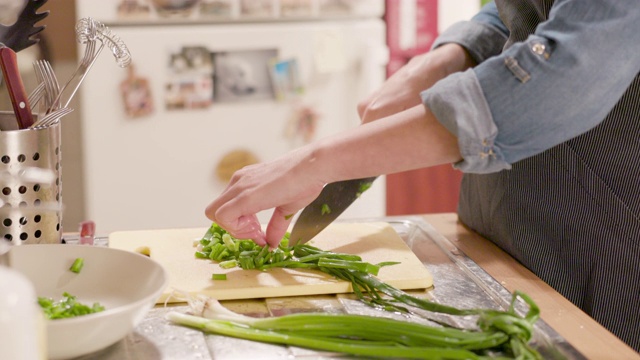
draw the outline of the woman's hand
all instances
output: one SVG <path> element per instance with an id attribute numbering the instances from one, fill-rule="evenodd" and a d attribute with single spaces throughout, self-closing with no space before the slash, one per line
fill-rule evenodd
<path id="1" fill-rule="evenodd" d="M 287 230 L 294 214 L 308 204 L 319 195 L 325 182 L 313 174 L 319 174 L 314 168 L 312 151 L 308 147 L 299 149 L 271 162 L 248 166 L 235 173 L 223 193 L 206 208 L 205 213 L 207 217 L 221 226 L 235 237 L 253 239 L 257 244 L 262 245 L 268 244 L 272 247 L 277 246 Z M 271 220 L 268 225 L 266 233 L 262 231 L 256 213 L 262 210 L 274 208 Z"/>
<path id="2" fill-rule="evenodd" d="M 465 70 L 475 65 L 464 48 L 457 44 L 452 43 L 443 45 L 432 51 L 415 57 L 391 76 L 380 88 L 358 104 L 358 111 L 361 121 L 365 123 L 395 114 L 421 104 L 420 93 L 429 88 L 438 81 L 452 73 Z"/>

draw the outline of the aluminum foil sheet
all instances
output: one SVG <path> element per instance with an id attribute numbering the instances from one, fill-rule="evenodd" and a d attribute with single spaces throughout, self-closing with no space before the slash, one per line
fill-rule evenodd
<path id="1" fill-rule="evenodd" d="M 208 335 L 196 330 L 172 324 L 164 317 L 170 311 L 189 311 L 187 305 L 167 306 L 158 306 L 150 311 L 142 322 L 124 339 L 108 348 L 79 359 L 118 360 L 134 359 L 139 360 L 206 360 L 267 359 L 271 360 L 288 359 L 325 359 L 346 358 L 344 355 L 262 343 L 215 335 Z M 512 295 L 498 282 L 462 253 L 445 237 L 440 234 L 421 217 L 388 217 L 368 220 L 373 222 L 386 221 L 393 227 L 433 275 L 435 287 L 421 291 L 407 291 L 414 295 L 425 297 L 433 301 L 461 308 L 489 308 L 508 309 Z M 350 294 L 328 295 L 223 301 L 223 305 L 235 312 L 257 317 L 276 316 L 293 313 L 322 311 L 326 312 L 398 317 L 411 321 L 430 322 L 422 317 L 385 313 L 367 306 Z M 579 352 L 543 321 L 536 322 L 536 331 L 532 343 L 545 359 L 586 359 Z M 432 321 L 460 326 L 474 327 L 476 318 L 429 314 Z M 527 308 L 523 303 L 516 306 L 516 310 L 523 314 Z M 108 239 L 97 239 L 96 245 L 103 243 Z"/>

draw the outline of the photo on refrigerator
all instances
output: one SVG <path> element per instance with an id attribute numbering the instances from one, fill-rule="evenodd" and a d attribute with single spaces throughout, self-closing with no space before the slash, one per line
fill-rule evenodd
<path id="1" fill-rule="evenodd" d="M 213 54 L 215 73 L 215 100 L 220 102 L 229 101 L 257 100 L 262 99 L 274 99 L 274 94 L 269 69 L 269 65 L 273 59 L 277 58 L 277 49 L 254 49 L 256 50 L 216 52 Z"/>
<path id="2" fill-rule="evenodd" d="M 214 69 L 211 52 L 205 46 L 185 46 L 178 51 L 169 53 L 168 64 L 168 80 L 166 84 L 165 105 L 168 110 L 207 108 L 213 103 L 214 89 L 213 79 Z"/>

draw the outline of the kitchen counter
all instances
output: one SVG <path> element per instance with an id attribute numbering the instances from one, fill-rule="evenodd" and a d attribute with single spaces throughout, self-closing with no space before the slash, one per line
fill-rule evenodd
<path id="1" fill-rule="evenodd" d="M 533 342 L 544 358 L 593 359 L 640 359 L 637 353 L 504 252 L 487 240 L 470 231 L 457 221 L 454 213 L 385 218 L 434 276 L 434 287 L 424 290 L 414 290 L 418 296 L 424 296 L 434 301 L 458 307 L 509 307 L 511 292 L 518 290 L 527 294 L 540 306 L 542 320 L 537 323 Z M 102 351 L 80 358 L 106 360 L 133 358 L 146 360 L 167 359 L 213 359 L 220 360 L 244 358 L 284 359 L 301 358 L 332 358 L 332 354 L 318 353 L 311 350 L 260 343 L 214 335 L 206 335 L 199 331 L 169 323 L 164 317 L 171 311 L 188 312 L 188 305 L 178 303 L 166 307 L 159 305 L 152 309 L 132 333 L 119 342 Z M 230 310 L 252 316 L 277 316 L 291 313 L 315 311 L 356 313 L 373 316 L 377 310 L 363 305 L 350 294 L 326 294 L 324 295 L 281 297 L 243 300 L 226 300 L 220 302 Z M 441 318 L 455 323 L 468 320 L 454 318 Z M 527 310 L 516 304 L 516 310 L 522 313 Z"/>
<path id="2" fill-rule="evenodd" d="M 532 297 L 541 310 L 541 318 L 573 346 L 585 356 L 590 359 L 640 359 L 640 355 L 579 309 L 506 253 L 492 243 L 464 227 L 457 219 L 457 215 L 453 213 L 424 215 L 424 219 L 449 240 L 461 251 L 499 282 L 509 291 L 520 290 Z"/>

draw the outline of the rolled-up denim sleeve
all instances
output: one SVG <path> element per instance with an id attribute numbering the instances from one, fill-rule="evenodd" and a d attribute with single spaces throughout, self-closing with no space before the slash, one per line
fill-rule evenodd
<path id="1" fill-rule="evenodd" d="M 508 38 L 509 31 L 499 18 L 496 6 L 492 1 L 483 7 L 470 21 L 462 21 L 454 24 L 437 37 L 432 46 L 432 50 L 446 43 L 456 43 L 464 47 L 469 53 L 476 63 L 480 63 L 488 58 L 501 53 L 504 46 Z"/>
<path id="2" fill-rule="evenodd" d="M 539 153 L 585 132 L 599 124 L 620 98 L 640 70 L 637 36 L 640 32 L 640 7 L 635 0 L 584 1 L 556 0 L 549 14 L 549 20 L 539 24 L 534 33 L 524 41 L 516 43 L 500 54 L 488 58 L 472 69 L 449 76 L 421 94 L 424 103 L 447 129 L 457 136 L 463 160 L 455 166 L 465 172 L 488 173 L 510 168 L 510 164 Z"/>

